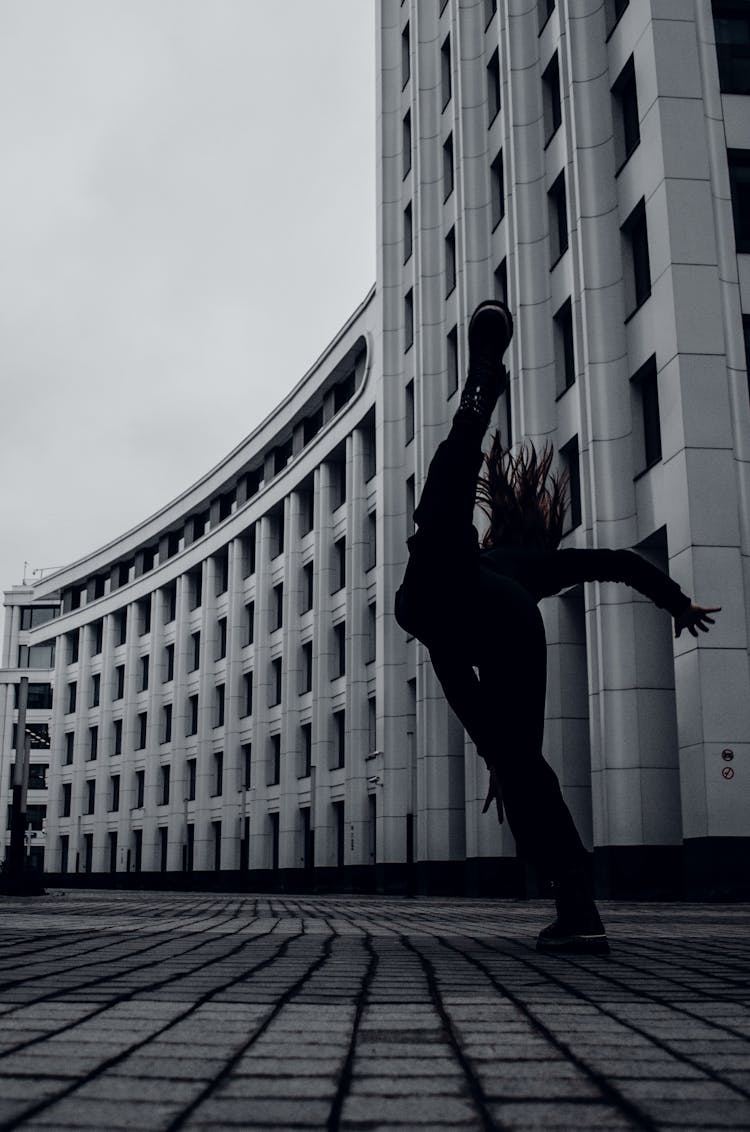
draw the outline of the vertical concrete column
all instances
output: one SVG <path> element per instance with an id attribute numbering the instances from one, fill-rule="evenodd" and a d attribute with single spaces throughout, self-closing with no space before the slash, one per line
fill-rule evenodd
<path id="1" fill-rule="evenodd" d="M 331 621 L 331 574 L 333 494 L 331 465 L 325 461 L 315 470 L 315 548 L 313 662 L 313 755 L 315 790 L 316 863 L 324 868 L 336 865 L 336 844 L 330 793 L 331 779 L 331 754 L 334 737 L 331 710 L 331 680 L 333 645 L 333 631 Z M 348 850 L 344 861 L 349 864 Z M 345 820 L 350 819 L 345 809 Z"/>
<path id="2" fill-rule="evenodd" d="M 112 698 L 112 688 L 110 674 L 112 666 L 113 638 L 112 618 L 108 616 L 103 619 L 101 663 L 99 668 L 100 678 L 100 702 L 97 714 L 89 713 L 89 725 L 98 725 L 98 742 L 96 768 L 96 794 L 92 865 L 92 872 L 105 872 L 108 868 L 108 842 L 110 761 L 112 746 L 111 738 Z"/>
<path id="3" fill-rule="evenodd" d="M 254 679 L 254 767 L 257 771 L 250 809 L 251 859 L 257 868 L 270 868 L 271 862 L 270 823 L 268 818 L 269 796 L 268 778 L 270 753 L 269 722 L 270 656 L 270 573 L 271 535 L 269 515 L 264 515 L 256 522 L 256 629 Z"/>
<path id="4" fill-rule="evenodd" d="M 194 826 L 194 870 L 205 871 L 213 868 L 213 841 L 210 828 L 212 802 L 211 795 L 213 768 L 213 721 L 214 701 L 213 662 L 215 639 L 215 627 L 212 616 L 214 607 L 214 570 L 211 558 L 201 562 L 202 576 L 202 603 L 200 612 L 201 656 L 198 689 L 199 700 L 198 721 L 196 791 Z"/>
<path id="5" fill-rule="evenodd" d="M 194 819 L 195 802 L 188 802 L 188 747 L 191 741 L 186 735 L 188 716 L 188 674 L 192 658 L 191 631 L 188 616 L 187 577 L 183 574 L 176 579 L 176 602 L 174 635 L 175 651 L 175 665 L 172 698 L 173 705 L 172 778 L 170 816 L 174 815 L 174 842 L 170 845 L 169 868 L 179 870 L 183 869 L 187 844 L 187 824 Z"/>
<path id="6" fill-rule="evenodd" d="M 222 866 L 230 869 L 239 868 L 241 839 L 243 835 L 242 820 L 244 770 L 239 737 L 242 689 L 242 651 L 244 616 L 244 589 L 242 573 L 242 544 L 238 538 L 229 542 L 229 583 L 226 612 L 227 620 L 227 653 L 225 665 L 225 716 L 224 787 L 222 817 Z"/>

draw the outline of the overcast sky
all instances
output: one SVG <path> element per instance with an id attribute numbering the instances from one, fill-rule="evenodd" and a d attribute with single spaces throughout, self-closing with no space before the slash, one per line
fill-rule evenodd
<path id="1" fill-rule="evenodd" d="M 207 471 L 259 423 L 303 375 L 368 291 L 375 278 L 375 150 L 374 0 L 0 0 L 0 473 L 0 590 L 21 582 L 24 568 L 59 567 L 99 547 L 156 511 Z"/>

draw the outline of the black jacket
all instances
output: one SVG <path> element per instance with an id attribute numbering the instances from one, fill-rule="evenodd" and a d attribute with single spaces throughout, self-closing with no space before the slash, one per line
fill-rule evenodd
<path id="1" fill-rule="evenodd" d="M 531 594 L 535 601 L 556 594 L 562 589 L 584 581 L 610 581 L 626 583 L 647 597 L 658 606 L 667 610 L 675 618 L 691 605 L 691 601 L 671 578 L 632 550 L 588 549 L 568 549 L 545 551 L 522 547 L 498 547 L 482 550 L 480 557 L 481 566 L 513 579 Z"/>

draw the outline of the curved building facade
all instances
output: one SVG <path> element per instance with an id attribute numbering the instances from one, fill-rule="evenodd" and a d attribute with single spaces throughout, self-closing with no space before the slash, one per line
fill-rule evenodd
<path id="1" fill-rule="evenodd" d="M 3 787 L 10 781 L 20 679 L 29 679 L 31 846 L 50 876 L 157 883 L 328 884 L 519 892 L 525 887 L 508 828 L 479 813 L 486 786 L 481 764 L 444 701 L 422 645 L 406 638 L 391 616 L 415 505 L 432 453 L 449 428 L 465 363 L 464 328 L 475 303 L 492 293 L 507 299 L 517 320 L 508 360 L 512 379 L 496 419 L 507 443 L 552 441 L 571 478 L 571 509 L 564 546 L 632 546 L 670 573 L 699 603 L 724 606 L 708 639 L 673 638 L 668 616 L 622 585 L 587 583 L 542 604 L 549 643 L 546 752 L 596 862 L 602 895 L 740 892 L 748 874 L 750 427 L 746 351 L 750 290 L 750 75 L 740 46 L 748 21 L 740 5 L 715 2 L 516 0 L 380 0 L 378 7 L 377 285 L 310 372 L 251 437 L 178 499 L 122 538 L 35 585 L 8 590 L 0 689 Z"/>

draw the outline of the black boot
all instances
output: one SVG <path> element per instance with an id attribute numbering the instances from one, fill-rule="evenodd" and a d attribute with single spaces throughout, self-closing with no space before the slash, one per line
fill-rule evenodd
<path id="1" fill-rule="evenodd" d="M 502 356 L 510 342 L 513 331 L 513 321 L 509 310 L 502 302 L 488 299 L 477 307 L 470 320 L 468 332 L 469 362 L 467 379 L 456 415 L 456 419 L 470 420 L 482 425 L 482 433 L 486 430 L 497 399 L 505 389 L 508 375 L 502 363 Z"/>
<path id="2" fill-rule="evenodd" d="M 553 882 L 557 919 L 541 931 L 537 940 L 537 951 L 548 952 L 609 954 L 609 946 L 603 925 L 593 898 L 592 885 L 586 869 L 581 867 L 562 874 Z"/>

